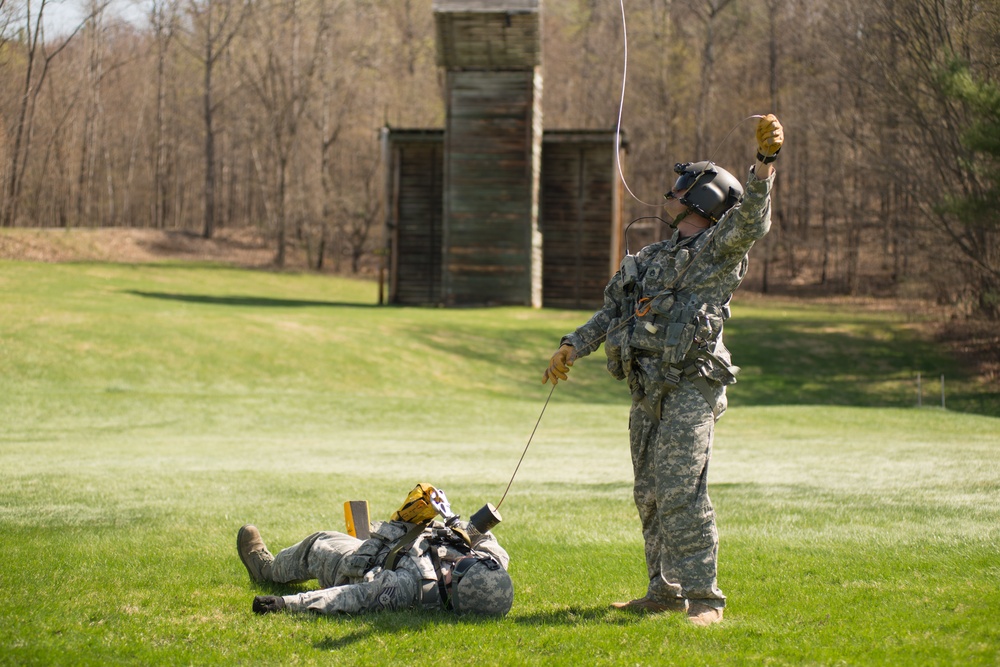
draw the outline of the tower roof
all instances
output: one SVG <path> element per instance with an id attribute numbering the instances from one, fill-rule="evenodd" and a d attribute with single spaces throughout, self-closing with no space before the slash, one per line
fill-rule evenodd
<path id="1" fill-rule="evenodd" d="M 541 61 L 540 0 L 435 0 L 433 5 L 436 27 L 437 63 L 442 66 L 451 69 L 520 70 L 535 68 Z"/>

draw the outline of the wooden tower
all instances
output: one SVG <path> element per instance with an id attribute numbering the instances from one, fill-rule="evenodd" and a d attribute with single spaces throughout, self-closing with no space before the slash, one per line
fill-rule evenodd
<path id="1" fill-rule="evenodd" d="M 449 306 L 525 305 L 534 307 L 593 308 L 602 305 L 604 285 L 617 268 L 621 253 L 621 184 L 616 171 L 622 144 L 613 130 L 542 130 L 539 0 L 434 0 L 437 57 L 446 74 L 446 127 L 442 129 L 382 129 L 382 142 L 386 172 L 386 228 L 389 253 L 388 301 L 395 304 Z"/>
<path id="2" fill-rule="evenodd" d="M 500 304 L 542 306 L 542 248 L 538 222 L 542 137 L 541 102 L 541 50 L 539 0 L 435 0 L 433 7 L 436 25 L 437 63 L 446 70 L 446 124 L 444 132 L 442 298 L 444 305 Z"/>

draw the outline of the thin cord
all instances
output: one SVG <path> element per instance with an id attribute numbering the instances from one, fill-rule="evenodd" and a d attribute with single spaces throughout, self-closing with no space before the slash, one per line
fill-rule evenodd
<path id="1" fill-rule="evenodd" d="M 722 140 L 718 144 L 715 150 L 709 158 L 709 162 L 714 162 L 714 157 L 726 142 L 735 130 L 748 120 L 756 118 L 757 119 L 763 118 L 764 116 L 760 114 L 753 114 L 736 123 Z"/>
<path id="2" fill-rule="evenodd" d="M 553 384 L 540 413 L 526 445 L 501 499 L 495 509 L 499 510 L 510 488 L 535 434 L 556 386 L 557 385 Z"/>
<path id="3" fill-rule="evenodd" d="M 658 208 L 663 206 L 663 204 L 652 204 L 639 199 L 631 190 L 624 176 L 621 164 L 621 127 L 627 76 L 628 60 L 628 40 L 625 15 L 624 0 L 620 0 L 622 19 L 624 51 L 624 58 L 621 95 L 616 130 L 616 161 L 619 175 L 626 190 L 636 201 L 644 205 Z"/>
<path id="4" fill-rule="evenodd" d="M 621 127 L 627 78 L 628 58 L 628 41 L 624 0 L 620 0 L 623 32 L 624 58 L 621 95 L 616 128 L 616 163 L 619 175 L 626 190 L 636 201 L 644 205 L 659 208 L 665 204 L 653 204 L 643 201 L 634 194 L 626 181 L 621 164 Z M 556 387 L 553 383 L 515 469 L 500 500 L 496 506 L 498 511 L 509 491 L 522 463 Z M 616 326 L 604 333 L 595 340 L 588 343 L 584 346 L 589 347 L 606 339 L 610 334 L 627 325 L 637 316 L 635 311 Z M 711 156 L 713 157 L 736 129 L 744 122 L 752 118 L 762 118 L 762 115 L 751 115 L 736 124 L 719 144 Z M 708 246 L 707 242 L 692 259 L 688 268 Z M 652 297 L 669 292 L 671 287 Z M 627 228 L 626 230 L 626 248 L 627 246 Z M 686 272 L 685 270 L 678 278 Z"/>
<path id="5" fill-rule="evenodd" d="M 624 51 L 622 85 L 616 129 L 616 163 L 619 175 L 626 190 L 635 200 L 641 204 L 657 208 L 661 208 L 664 204 L 653 204 L 644 201 L 633 193 L 625 178 L 621 163 L 621 129 L 628 68 L 628 40 L 624 0 L 620 0 Z M 759 113 L 747 117 L 735 124 L 729 132 L 717 146 L 708 161 L 714 161 L 714 157 L 736 129 L 747 120 L 754 118 L 764 118 Z"/>

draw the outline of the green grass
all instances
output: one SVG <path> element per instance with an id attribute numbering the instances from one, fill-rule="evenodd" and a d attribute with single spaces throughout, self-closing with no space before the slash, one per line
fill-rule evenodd
<path id="1" fill-rule="evenodd" d="M 195 265 L 44 264 L 0 262 L 0 526 L 5 559 L 0 571 L 0 664 L 455 664 L 1000 665 L 1000 400 L 995 389 L 976 383 L 897 314 L 738 297 L 728 341 L 745 373 L 730 393 L 731 409 L 719 425 L 710 483 L 722 537 L 719 584 L 729 597 L 724 624 L 699 630 L 676 616 L 641 618 L 610 613 L 607 603 L 643 592 L 642 546 L 631 497 L 626 391 L 605 372 L 602 352 L 575 365 L 570 381 L 557 387 L 507 499 L 497 534 L 511 554 L 517 600 L 509 617 L 500 621 L 406 612 L 359 618 L 252 615 L 253 594 L 296 591 L 296 587 L 253 587 L 235 553 L 235 532 L 245 521 L 257 524 L 274 551 L 320 528 L 343 529 L 342 502 L 366 497 L 376 517 L 389 514 L 418 480 L 436 483 L 464 515 L 501 497 L 549 392 L 539 376 L 560 335 L 583 321 L 587 313 L 516 308 L 442 310 L 377 307 L 375 286 L 366 282 Z M 916 407 L 915 373 L 947 378 L 949 410 Z M 938 399 L 928 388 L 925 407 Z"/>

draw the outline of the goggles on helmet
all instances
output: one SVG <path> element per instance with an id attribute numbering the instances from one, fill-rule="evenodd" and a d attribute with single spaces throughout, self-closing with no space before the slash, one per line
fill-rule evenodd
<path id="1" fill-rule="evenodd" d="M 664 196 L 668 199 L 677 199 L 691 211 L 695 212 L 715 223 L 731 208 L 742 200 L 743 192 L 742 185 L 733 175 L 709 160 L 696 163 L 676 163 L 673 171 L 679 175 L 670 191 Z"/>
<path id="2" fill-rule="evenodd" d="M 700 171 L 688 170 L 693 165 L 690 163 L 676 163 L 674 167 L 674 172 L 679 175 L 674 184 L 671 194 L 684 192 L 690 189 L 697 181 L 704 171 Z"/>

